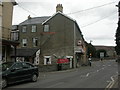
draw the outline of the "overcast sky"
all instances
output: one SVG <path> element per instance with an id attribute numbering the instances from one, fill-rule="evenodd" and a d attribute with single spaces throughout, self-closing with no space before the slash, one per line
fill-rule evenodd
<path id="1" fill-rule="evenodd" d="M 13 19 L 13 25 L 19 24 L 20 23 L 27 19 L 28 15 L 31 15 L 31 17 L 51 16 L 56 13 L 56 5 L 58 4 L 62 4 L 63 6 L 63 13 L 72 18 L 76 20 L 81 30 L 86 41 L 89 42 L 92 40 L 92 44 L 95 45 L 100 45 L 115 46 L 115 33 L 117 28 L 118 18 L 118 8 L 114 6 L 118 4 L 119 0 L 29 0 L 17 0 L 15 1 L 19 4 L 16 6 L 14 6 Z M 101 7 L 98 7 L 99 6 Z"/>

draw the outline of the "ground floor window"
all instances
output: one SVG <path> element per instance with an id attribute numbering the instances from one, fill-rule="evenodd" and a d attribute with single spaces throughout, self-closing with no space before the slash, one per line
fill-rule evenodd
<path id="1" fill-rule="evenodd" d="M 51 64 L 51 56 L 44 56 L 44 65 L 48 65 Z"/>
<path id="2" fill-rule="evenodd" d="M 74 64 L 73 60 L 73 56 L 66 56 L 69 61 L 70 65 L 70 69 L 71 68 L 75 67 L 72 65 L 74 65 L 73 62 Z"/>

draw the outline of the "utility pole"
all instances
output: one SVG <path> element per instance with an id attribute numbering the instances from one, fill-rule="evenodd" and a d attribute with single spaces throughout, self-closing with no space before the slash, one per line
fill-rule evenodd
<path id="1" fill-rule="evenodd" d="M 118 86 L 119 90 L 120 90 L 120 0 L 118 4 L 119 5 L 115 5 L 118 7 L 118 14 L 119 12 L 118 17 L 119 17 L 118 20 L 118 27 L 116 31 L 116 36 L 115 34 L 116 38 L 116 47 L 115 47 L 118 57 L 117 59 L 118 63 Z"/>

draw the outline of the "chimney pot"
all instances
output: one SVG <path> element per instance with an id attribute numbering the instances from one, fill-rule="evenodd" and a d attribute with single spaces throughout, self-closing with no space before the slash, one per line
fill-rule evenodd
<path id="1" fill-rule="evenodd" d="M 57 4 L 56 8 L 56 12 L 60 11 L 61 12 L 63 13 L 63 8 L 62 4 Z"/>

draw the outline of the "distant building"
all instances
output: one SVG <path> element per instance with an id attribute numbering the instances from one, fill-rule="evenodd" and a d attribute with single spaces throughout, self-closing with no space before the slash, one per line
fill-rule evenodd
<path id="1" fill-rule="evenodd" d="M 112 58 L 116 58 L 116 54 L 115 47 L 113 46 L 95 46 L 97 52 L 97 50 L 105 50 L 106 52 L 106 57 Z"/>
<path id="2" fill-rule="evenodd" d="M 1 2 L 0 3 L 0 20 L 1 18 L 0 23 L 0 31 L 1 33 L 2 31 L 2 35 L 0 32 L 1 35 L 0 34 L 0 39 L 2 43 L 1 46 L 2 44 L 2 58 L 1 58 L 3 62 L 10 61 L 11 61 L 10 54 L 11 50 L 14 49 L 16 53 L 16 48 L 19 43 L 17 42 L 11 41 L 10 37 L 10 33 L 12 28 L 12 18 L 13 10 L 13 6 L 17 4 L 14 0 L 14 2 L 11 2 L 11 0 L 8 0 L 8 2 L 4 2 L 4 0 Z M 16 58 L 15 59 L 16 61 Z"/>
<path id="3" fill-rule="evenodd" d="M 61 4 L 58 4 L 56 8 L 56 13 L 52 16 L 37 17 L 33 18 L 29 16 L 28 15 L 28 19 L 19 24 L 18 29 L 19 27 L 19 43 L 20 41 L 19 49 L 16 50 L 18 51 L 17 56 L 18 58 L 22 58 L 22 60 L 26 60 L 39 65 L 41 70 L 46 71 L 57 70 L 58 68 L 58 59 L 64 60 L 68 59 L 69 61 L 69 62 L 61 64 L 60 63 L 62 69 L 66 69 L 79 67 L 81 65 L 86 63 L 86 48 L 85 41 L 83 37 L 82 33 L 76 21 L 62 13 L 63 8 Z"/>

